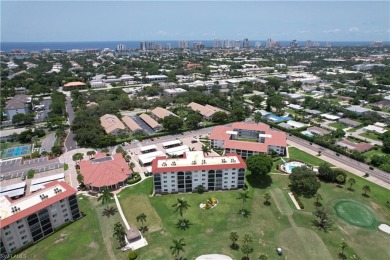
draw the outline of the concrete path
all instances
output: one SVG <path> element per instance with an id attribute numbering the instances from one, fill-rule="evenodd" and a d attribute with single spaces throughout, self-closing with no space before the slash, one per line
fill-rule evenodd
<path id="1" fill-rule="evenodd" d="M 118 199 L 115 193 L 114 196 L 114 197 L 118 210 L 123 222 L 125 225 L 128 231 L 130 229 L 130 225 L 128 223 L 126 218 L 125 217 L 120 204 Z"/>
<path id="2" fill-rule="evenodd" d="M 56 140 L 56 134 L 54 133 L 50 133 L 52 134 L 47 135 L 43 141 L 41 145 L 41 149 L 43 149 L 48 152 L 50 152 L 52 148 L 53 147 Z"/>

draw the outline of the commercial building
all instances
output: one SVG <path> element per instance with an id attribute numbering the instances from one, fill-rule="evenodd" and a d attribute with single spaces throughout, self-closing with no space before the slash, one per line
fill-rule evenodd
<path id="1" fill-rule="evenodd" d="M 53 233 L 55 229 L 68 222 L 76 220 L 81 216 L 78 205 L 76 194 L 76 190 L 64 182 L 53 181 L 44 185 L 43 189 L 23 198 L 13 201 L 7 196 L 0 196 L 0 202 L 1 208 L 0 212 L 1 226 L 1 240 L 0 242 L 1 246 L 0 250 L 2 258 L 29 244 L 35 243 L 47 236 Z"/>
<path id="2" fill-rule="evenodd" d="M 238 155 L 233 153 L 226 154 L 225 156 L 204 156 L 204 153 L 200 151 L 192 151 L 184 154 L 184 158 L 171 158 L 157 157 L 152 164 L 152 170 L 154 181 L 154 192 L 157 194 L 165 193 L 192 192 L 201 184 L 206 190 L 220 190 L 239 189 L 244 187 L 246 165 L 242 158 Z"/>
<path id="3" fill-rule="evenodd" d="M 185 89 L 181 88 L 173 88 L 171 89 L 164 89 L 164 95 L 166 96 L 175 97 L 180 94 L 187 92 Z"/>
<path id="4" fill-rule="evenodd" d="M 306 130 L 312 134 L 322 136 L 330 134 L 331 132 L 325 129 L 315 126 L 311 127 L 310 127 Z"/>
<path id="5" fill-rule="evenodd" d="M 145 77 L 147 81 L 148 82 L 163 81 L 168 79 L 168 77 L 164 75 L 149 75 Z"/>
<path id="6" fill-rule="evenodd" d="M 213 148 L 225 149 L 227 153 L 233 152 L 238 154 L 245 159 L 252 155 L 263 153 L 267 154 L 273 152 L 275 152 L 284 157 L 287 145 L 286 136 L 285 132 L 271 130 L 269 126 L 265 124 L 260 124 L 240 123 L 233 123 L 232 126 L 219 126 L 215 127 L 210 136 L 211 146 Z"/>
<path id="7" fill-rule="evenodd" d="M 82 82 L 71 82 L 64 84 L 63 89 L 64 90 L 68 91 L 72 90 L 77 89 L 85 88 L 86 84 Z"/>
<path id="8" fill-rule="evenodd" d="M 88 189 L 96 191 L 100 191 L 102 188 L 107 187 L 110 189 L 117 189 L 120 187 L 125 185 L 127 180 L 132 177 L 132 172 L 129 168 L 128 164 L 123 157 L 121 153 L 117 153 L 112 156 L 108 156 L 104 153 L 99 153 L 95 155 L 93 160 L 84 160 L 79 162 L 80 170 L 80 174 L 82 174 L 84 178 L 84 183 Z"/>
<path id="9" fill-rule="evenodd" d="M 17 114 L 26 114 L 30 113 L 31 109 L 31 96 L 30 96 L 22 94 L 21 95 L 17 95 L 12 98 L 8 101 L 7 100 L 5 108 L 4 110 L 9 120 L 12 120 L 13 116 Z"/>
<path id="10" fill-rule="evenodd" d="M 358 106 L 352 106 L 345 109 L 352 112 L 356 112 L 355 113 L 360 115 L 368 112 L 372 110 L 368 109 Z"/>
<path id="11" fill-rule="evenodd" d="M 114 115 L 108 114 L 103 115 L 105 116 L 100 117 L 100 121 L 101 125 L 104 129 L 107 134 L 117 134 L 121 131 L 125 130 L 126 128 L 124 124 L 119 120 L 119 118 Z"/>

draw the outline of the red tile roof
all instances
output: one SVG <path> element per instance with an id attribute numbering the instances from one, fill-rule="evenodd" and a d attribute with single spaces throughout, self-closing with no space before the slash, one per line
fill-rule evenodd
<path id="1" fill-rule="evenodd" d="M 95 187 L 101 187 L 113 185 L 117 184 L 126 180 L 132 172 L 129 168 L 127 163 L 123 157 L 121 153 L 116 153 L 118 154 L 113 155 L 111 160 L 104 161 L 100 162 L 94 162 L 94 160 L 85 160 L 80 162 L 80 173 L 83 175 L 85 184 Z M 95 159 L 106 157 L 105 153 L 101 153 L 94 156 Z"/>
<path id="2" fill-rule="evenodd" d="M 225 157 L 226 156 L 236 156 L 239 161 L 239 163 L 229 163 L 229 161 L 226 163 L 217 164 L 211 165 L 204 164 L 190 165 L 179 167 L 158 167 L 158 162 L 159 160 L 170 161 L 168 160 L 176 161 L 181 159 L 183 158 L 176 158 L 168 159 L 165 157 L 157 157 L 152 163 L 152 173 L 172 172 L 187 171 L 211 170 L 219 170 L 233 168 L 247 168 L 246 164 L 242 157 L 235 153 L 226 153 Z M 219 156 L 205 156 L 205 158 L 216 157 L 221 157 Z M 183 159 L 186 159 L 185 153 Z"/>
<path id="3" fill-rule="evenodd" d="M 15 213 L 11 216 L 3 219 L 0 222 L 0 227 L 2 228 L 28 216 L 55 203 L 72 195 L 77 193 L 77 191 L 66 183 L 58 181 L 54 181 L 44 184 L 44 188 L 37 192 L 30 195 L 17 200 L 12 201 L 9 197 L 5 196 L 12 203 L 11 208 L 13 203 L 17 203 L 23 200 L 32 196 L 37 196 L 44 193 L 48 189 L 58 184 L 64 188 L 64 191 L 56 194 L 56 195 L 47 199 L 43 200 L 37 204 L 19 212 Z"/>
<path id="4" fill-rule="evenodd" d="M 240 123 L 234 123 L 231 127 L 223 126 L 218 126 L 214 128 L 210 135 L 210 140 L 220 140 L 224 141 L 224 148 L 237 149 L 250 151 L 263 152 L 268 152 L 268 146 L 276 146 L 287 147 L 286 134 L 285 132 L 279 131 L 271 130 L 269 126 L 265 124 L 251 124 L 239 122 Z M 267 134 L 273 136 L 270 138 L 265 138 L 265 143 L 252 142 L 235 140 L 230 140 L 231 135 L 226 133 L 226 131 L 235 131 L 241 129 L 256 131 L 263 131 Z"/>

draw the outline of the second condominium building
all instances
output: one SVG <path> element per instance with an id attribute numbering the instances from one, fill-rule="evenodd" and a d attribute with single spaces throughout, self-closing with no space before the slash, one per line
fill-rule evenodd
<path id="1" fill-rule="evenodd" d="M 1 258 L 6 257 L 17 251 L 17 250 L 30 244 L 35 243 L 54 232 L 58 228 L 68 222 L 76 220 L 81 216 L 76 195 L 77 191 L 64 182 L 54 181 L 44 185 L 44 188 L 30 195 L 17 200 L 12 200 L 7 196 L 0 196 L 0 246 Z"/>
<path id="2" fill-rule="evenodd" d="M 244 187 L 246 165 L 243 159 L 236 154 L 227 154 L 224 156 L 205 156 L 203 152 L 199 151 L 193 151 L 184 153 L 184 158 L 173 158 L 157 157 L 152 164 L 152 171 L 154 179 L 154 191 L 156 194 L 167 193 L 190 192 L 194 191 L 200 184 L 207 190 L 220 190 L 239 189 Z"/>
<path id="3" fill-rule="evenodd" d="M 286 133 L 279 131 L 272 130 L 267 124 L 253 124 L 240 122 L 238 123 L 234 123 L 230 126 L 216 126 L 210 135 L 211 147 L 214 148 L 225 149 L 225 152 L 229 153 L 233 152 L 238 154 L 245 159 L 252 155 L 263 153 L 267 154 L 274 152 L 282 156 L 285 155 L 287 144 Z"/>

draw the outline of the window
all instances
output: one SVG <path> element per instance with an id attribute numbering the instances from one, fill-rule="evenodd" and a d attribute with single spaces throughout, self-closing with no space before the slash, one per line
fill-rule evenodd
<path id="1" fill-rule="evenodd" d="M 61 208 L 65 207 L 65 204 L 63 204 L 62 203 Z"/>
<path id="2" fill-rule="evenodd" d="M 9 250 L 12 251 L 13 251 L 17 248 L 15 247 L 14 247 Z"/>
<path id="3" fill-rule="evenodd" d="M 5 230 L 9 229 L 9 225 L 8 225 L 4 227 L 3 230 Z"/>
<path id="4" fill-rule="evenodd" d="M 229 179 L 227 178 L 229 177 L 224 177 L 225 180 Z"/>
<path id="5" fill-rule="evenodd" d="M 57 217 L 57 214 L 53 214 L 52 216 L 53 218 Z"/>
<path id="6" fill-rule="evenodd" d="M 13 240 L 13 236 L 9 236 L 11 237 L 7 238 L 7 241 L 9 241 Z"/>
<path id="7" fill-rule="evenodd" d="M 26 231 L 27 230 L 22 230 L 21 232 L 20 230 L 20 235 L 24 234 Z"/>
<path id="8" fill-rule="evenodd" d="M 11 242 L 10 244 L 9 242 L 9 247 L 15 244 L 15 242 Z"/>
<path id="9" fill-rule="evenodd" d="M 175 183 L 175 180 L 171 180 L 172 183 Z"/>
<path id="10" fill-rule="evenodd" d="M 20 238 L 23 240 L 27 238 L 27 235 L 25 235 Z"/>
<path id="11" fill-rule="evenodd" d="M 67 211 L 67 209 L 63 209 L 62 211 L 63 213 Z"/>
<path id="12" fill-rule="evenodd" d="M 163 179 L 167 179 L 167 176 L 163 176 Z"/>
<path id="13" fill-rule="evenodd" d="M 66 214 L 63 215 L 64 218 L 68 216 L 67 212 Z"/>
<path id="14" fill-rule="evenodd" d="M 198 181 L 198 179 L 194 179 L 194 181 Z"/>
<path id="15" fill-rule="evenodd" d="M 174 174 L 173 176 L 172 174 L 171 178 L 175 178 Z"/>
<path id="16" fill-rule="evenodd" d="M 175 187 L 175 184 L 172 184 L 171 187 Z"/>
<path id="17" fill-rule="evenodd" d="M 60 199 L 60 203 L 64 202 L 64 199 L 62 199 L 61 201 Z"/>
<path id="18" fill-rule="evenodd" d="M 5 232 L 5 234 L 6 236 L 10 234 L 11 232 L 12 231 L 9 231 Z"/>
<path id="19" fill-rule="evenodd" d="M 166 186 L 168 185 L 164 185 L 164 188 L 168 187 Z"/>
<path id="20" fill-rule="evenodd" d="M 202 170 L 202 172 L 205 172 L 205 170 Z M 202 174 L 202 176 L 203 176 L 203 175 Z"/>
<path id="21" fill-rule="evenodd" d="M 21 220 L 16 221 L 17 225 L 18 224 L 23 221 Z"/>
<path id="22" fill-rule="evenodd" d="M 165 183 L 167 183 L 167 181 L 162 182 Z"/>
<path id="23" fill-rule="evenodd" d="M 202 174 L 202 177 L 205 177 L 206 175 L 207 174 Z"/>
<path id="24" fill-rule="evenodd" d="M 225 171 L 224 175 L 228 175 L 227 171 L 226 173 Z"/>
<path id="25" fill-rule="evenodd" d="M 234 175 L 232 178 L 233 179 L 235 179 Z"/>
<path id="26" fill-rule="evenodd" d="M 23 245 L 27 244 L 29 242 L 27 240 L 23 242 Z"/>

